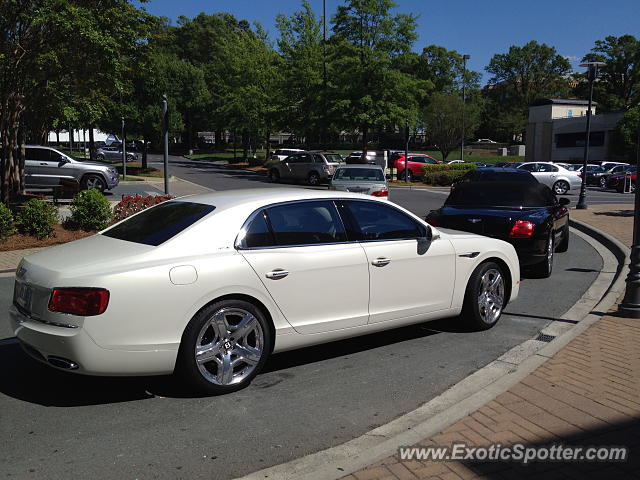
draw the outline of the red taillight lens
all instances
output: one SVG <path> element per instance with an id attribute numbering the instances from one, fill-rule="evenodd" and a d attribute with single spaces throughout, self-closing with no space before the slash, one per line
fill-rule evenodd
<path id="1" fill-rule="evenodd" d="M 535 226 L 532 222 L 523 220 L 517 220 L 513 226 L 509 234 L 509 238 L 530 238 L 533 234 L 534 228 Z"/>
<path id="2" fill-rule="evenodd" d="M 106 310 L 109 300 L 109 291 L 101 288 L 57 288 L 53 290 L 50 298 L 48 307 L 49 311 L 65 313 L 82 316 L 89 316 L 100 315 Z"/>
<path id="3" fill-rule="evenodd" d="M 389 193 L 388 190 L 380 190 L 372 193 L 371 195 L 377 197 L 388 197 Z"/>

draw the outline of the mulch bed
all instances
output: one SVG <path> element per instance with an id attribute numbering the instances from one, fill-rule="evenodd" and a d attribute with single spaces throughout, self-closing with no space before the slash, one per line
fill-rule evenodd
<path id="1" fill-rule="evenodd" d="M 54 226 L 54 236 L 39 240 L 35 237 L 21 234 L 15 234 L 10 236 L 0 243 L 0 251 L 7 251 L 32 248 L 47 247 L 65 243 L 92 235 L 97 232 L 94 231 L 88 232 L 81 230 L 66 230 L 59 224 Z"/>

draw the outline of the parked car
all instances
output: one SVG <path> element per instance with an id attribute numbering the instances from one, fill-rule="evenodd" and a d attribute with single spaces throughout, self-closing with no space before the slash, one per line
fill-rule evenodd
<path id="1" fill-rule="evenodd" d="M 25 183 L 28 188 L 49 188 L 60 184 L 62 179 L 68 179 L 77 180 L 81 189 L 95 189 L 101 191 L 110 190 L 119 184 L 119 176 L 117 171 L 114 167 L 101 163 L 76 160 L 53 148 L 44 146 L 28 145 L 25 148 Z"/>
<path id="2" fill-rule="evenodd" d="M 305 150 L 299 149 L 278 149 L 273 152 L 273 153 L 269 159 L 275 161 L 279 161 L 283 160 L 289 156 L 292 155 L 300 153 L 305 152 Z"/>
<path id="3" fill-rule="evenodd" d="M 114 147 L 109 147 L 103 147 L 96 150 L 95 155 L 96 160 L 108 162 L 113 163 L 122 162 L 123 153 L 120 146 Z M 137 153 L 127 150 L 126 153 L 127 162 L 131 162 L 139 160 L 139 156 Z"/>
<path id="4" fill-rule="evenodd" d="M 345 158 L 345 164 L 367 164 L 378 165 L 386 169 L 386 163 L 388 159 L 384 151 L 367 151 L 364 160 L 363 159 L 361 150 L 350 154 Z"/>
<path id="5" fill-rule="evenodd" d="M 497 162 L 493 165 L 496 167 L 505 168 L 516 168 L 524 162 L 507 161 L 503 161 L 501 162 Z"/>
<path id="6" fill-rule="evenodd" d="M 288 156 L 283 160 L 272 164 L 268 171 L 269 179 L 273 182 L 279 182 L 283 180 L 300 181 L 305 181 L 310 185 L 318 185 L 324 182 L 328 182 L 334 172 L 336 167 L 342 163 L 342 157 L 338 154 L 331 152 L 303 152 Z"/>
<path id="7" fill-rule="evenodd" d="M 431 164 L 436 164 L 443 163 L 426 154 L 417 154 L 409 153 L 408 167 L 408 171 L 405 170 L 405 155 L 404 154 L 397 154 L 394 159 L 392 156 L 392 166 L 397 170 L 397 174 L 399 179 L 405 180 L 405 172 L 406 174 L 406 180 L 410 181 L 414 178 L 421 178 L 424 174 L 424 165 Z"/>
<path id="8" fill-rule="evenodd" d="M 459 160 L 453 160 L 447 161 L 444 163 L 448 164 L 465 163 L 465 161 L 458 159 Z"/>
<path id="9" fill-rule="evenodd" d="M 343 165 L 337 167 L 329 186 L 330 190 L 353 192 L 383 198 L 388 198 L 389 194 L 388 186 L 384 170 L 380 166 L 374 165 Z"/>
<path id="10" fill-rule="evenodd" d="M 613 167 L 618 166 L 628 167 L 631 166 L 627 163 L 621 162 L 617 162 L 605 161 L 600 163 L 600 167 L 601 166 L 606 169 L 609 169 Z"/>
<path id="11" fill-rule="evenodd" d="M 164 202 L 143 211 L 95 235 L 29 255 L 22 260 L 16 272 L 13 305 L 9 308 L 10 327 L 25 351 L 34 358 L 56 368 L 82 374 L 130 376 L 177 373 L 197 389 L 214 395 L 244 388 L 263 367 L 270 354 L 440 318 L 462 319 L 478 330 L 494 327 L 506 305 L 518 297 L 520 273 L 516 252 L 511 244 L 487 237 L 441 231 L 394 204 L 356 194 L 296 189 L 252 189 L 216 192 Z M 421 288 L 406 288 L 410 280 Z M 328 284 L 336 295 L 326 293 Z"/>
<path id="12" fill-rule="evenodd" d="M 602 188 L 607 188 L 608 184 L 608 179 L 613 175 L 623 174 L 631 168 L 631 166 L 627 164 L 617 164 L 615 165 L 609 165 L 609 168 L 599 167 L 599 170 L 594 172 L 591 178 L 587 177 L 587 182 L 600 186 Z"/>
<path id="13" fill-rule="evenodd" d="M 429 213 L 426 218 L 427 222 L 434 226 L 470 232 L 504 240 L 512 244 L 516 250 L 521 265 L 530 266 L 539 277 L 548 277 L 552 274 L 554 252 L 566 252 L 569 244 L 569 215 L 567 207 L 569 200 L 565 198 L 557 199 L 548 186 L 539 183 L 517 182 L 469 182 L 460 184 L 453 189 L 442 207 Z"/>
<path id="14" fill-rule="evenodd" d="M 637 178 L 637 166 L 628 166 L 624 172 L 618 173 L 610 176 L 607 181 L 607 187 L 614 189 L 619 193 L 624 192 L 625 188 L 625 183 L 630 181 L 630 185 L 628 185 L 629 191 L 635 193 L 635 190 Z"/>
<path id="15" fill-rule="evenodd" d="M 454 186 L 459 184 L 473 182 L 515 182 L 538 183 L 538 181 L 531 173 L 524 170 L 513 168 L 508 168 L 489 167 L 485 168 L 478 168 L 470 170 L 461 177 L 458 181 L 454 183 Z"/>
<path id="16" fill-rule="evenodd" d="M 538 181 L 550 187 L 558 195 L 563 195 L 571 191 L 579 190 L 581 186 L 582 180 L 580 174 L 576 172 L 572 172 L 556 165 L 550 162 L 527 162 L 518 166 L 517 168 L 531 172 Z"/>
<path id="17" fill-rule="evenodd" d="M 497 142 L 490 139 L 485 138 L 481 138 L 477 140 L 476 143 L 493 143 L 491 144 L 497 143 Z"/>

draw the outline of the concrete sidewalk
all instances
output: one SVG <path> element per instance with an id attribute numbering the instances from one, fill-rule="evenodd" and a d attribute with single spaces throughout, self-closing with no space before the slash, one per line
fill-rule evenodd
<path id="1" fill-rule="evenodd" d="M 615 307 L 561 349 L 550 359 L 508 390 L 483 406 L 435 435 L 413 446 L 452 446 L 455 442 L 477 447 L 499 444 L 504 447 L 519 443 L 531 447 L 558 444 L 578 446 L 621 446 L 629 448 L 629 460 L 625 462 L 535 462 L 525 466 L 520 463 L 491 460 L 480 462 L 467 460 L 446 462 L 400 460 L 398 455 L 391 456 L 343 478 L 350 480 L 463 479 L 481 478 L 490 479 L 566 478 L 571 479 L 600 478 L 615 479 L 640 478 L 640 321 L 617 316 Z M 607 205 L 591 207 L 584 211 L 571 210 L 571 216 L 613 236 L 627 246 L 631 245 L 633 222 L 633 205 Z"/>

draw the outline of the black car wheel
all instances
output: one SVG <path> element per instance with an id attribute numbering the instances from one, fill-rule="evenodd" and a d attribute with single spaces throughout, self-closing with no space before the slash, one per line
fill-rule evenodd
<path id="1" fill-rule="evenodd" d="M 472 274 L 467 285 L 461 316 L 464 321 L 472 328 L 476 330 L 486 330 L 494 326 L 499 319 L 506 301 L 505 295 L 506 291 L 504 273 L 499 265 L 493 262 L 486 262 L 479 265 Z"/>
<path id="2" fill-rule="evenodd" d="M 310 172 L 308 176 L 308 184 L 314 186 L 319 185 L 320 183 L 320 178 L 317 172 Z"/>
<path id="3" fill-rule="evenodd" d="M 534 266 L 533 270 L 538 278 L 548 278 L 551 274 L 553 269 L 554 253 L 554 237 L 552 233 L 550 233 L 547 239 L 547 242 L 545 259 L 541 262 L 535 265 Z"/>
<path id="4" fill-rule="evenodd" d="M 275 169 L 273 169 L 269 171 L 269 177 L 270 181 L 274 183 L 278 183 L 280 179 L 280 177 L 279 172 Z"/>
<path id="5" fill-rule="evenodd" d="M 562 231 L 562 239 L 556 248 L 555 251 L 559 253 L 563 253 L 567 251 L 569 246 L 569 226 L 568 221 L 563 228 Z"/>
<path id="6" fill-rule="evenodd" d="M 81 184 L 83 189 L 91 190 L 92 189 L 102 192 L 106 189 L 106 183 L 103 178 L 99 175 L 94 174 L 90 174 L 83 177 Z"/>
<path id="7" fill-rule="evenodd" d="M 100 161 L 104 161 L 105 160 L 105 156 L 102 154 L 97 154 L 96 156 L 96 160 Z"/>
<path id="8" fill-rule="evenodd" d="M 400 175 L 400 179 L 403 180 L 410 182 L 412 181 L 412 174 L 411 170 L 408 170 L 404 171 L 404 169 Z"/>
<path id="9" fill-rule="evenodd" d="M 262 312 L 254 304 L 241 300 L 230 299 L 212 303 L 198 312 L 191 320 L 184 331 L 180 347 L 178 362 L 176 366 L 176 373 L 198 391 L 209 394 L 225 394 L 246 387 L 262 368 L 271 352 L 271 332 L 269 325 Z"/>
<path id="10" fill-rule="evenodd" d="M 607 178 L 605 177 L 600 177 L 599 182 L 599 186 L 602 188 L 607 188 Z"/>
<path id="11" fill-rule="evenodd" d="M 566 181 L 562 180 L 558 180 L 553 186 L 554 193 L 557 195 L 562 195 L 566 194 L 569 190 L 570 188 L 569 184 Z"/>

